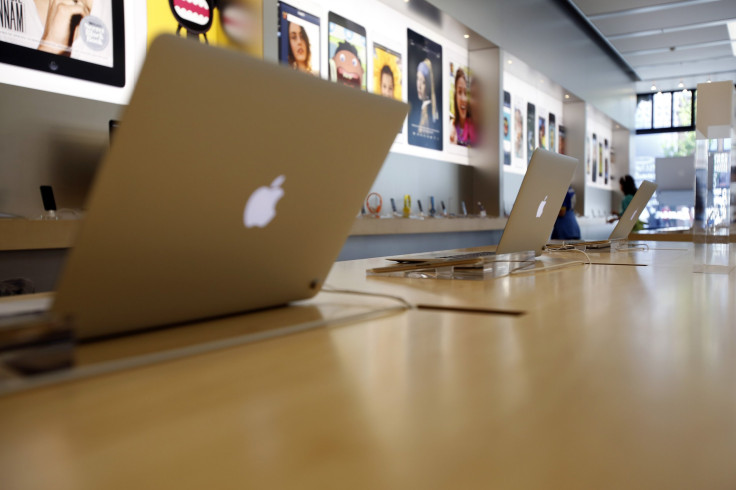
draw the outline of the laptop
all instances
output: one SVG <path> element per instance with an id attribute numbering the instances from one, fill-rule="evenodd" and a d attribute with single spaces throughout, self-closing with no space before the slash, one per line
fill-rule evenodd
<path id="1" fill-rule="evenodd" d="M 388 260 L 404 263 L 412 263 L 436 260 L 453 260 L 534 251 L 535 256 L 541 255 L 550 236 L 556 219 L 578 163 L 578 159 L 539 148 L 533 153 L 502 235 L 495 252 L 484 252 L 449 255 L 445 252 L 420 254 L 392 258 Z"/>
<path id="2" fill-rule="evenodd" d="M 636 224 L 641 214 L 654 193 L 658 187 L 656 183 L 644 180 L 624 212 L 620 217 L 616 225 L 609 236 L 607 240 L 565 240 L 561 242 L 564 245 L 584 245 L 588 248 L 599 249 L 610 248 L 612 241 L 622 240 L 626 240 Z"/>
<path id="3" fill-rule="evenodd" d="M 632 231 L 642 212 L 658 187 L 656 183 L 644 180 L 641 184 L 624 212 L 620 217 L 617 224 L 614 228 L 609 236 L 609 240 L 618 240 L 627 239 L 629 235 Z"/>
<path id="4" fill-rule="evenodd" d="M 58 284 L 52 312 L 69 321 L 80 339 L 87 339 L 267 308 L 309 298 L 317 293 L 332 266 L 409 110 L 406 104 L 302 74 L 290 68 L 173 36 L 163 36 L 153 41 L 131 99 L 90 193 L 86 215 Z"/>

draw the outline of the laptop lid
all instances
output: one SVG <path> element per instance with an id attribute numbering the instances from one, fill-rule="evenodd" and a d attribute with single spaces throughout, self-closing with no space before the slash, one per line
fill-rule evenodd
<path id="1" fill-rule="evenodd" d="M 653 182 L 644 180 L 624 212 L 619 219 L 617 224 L 612 231 L 609 237 L 610 240 L 626 239 L 633 229 L 639 217 L 654 193 L 658 186 Z"/>
<path id="2" fill-rule="evenodd" d="M 109 151 L 97 174 L 87 205 L 87 213 L 58 284 L 53 312 L 70 320 L 80 338 L 100 337 L 125 331 L 168 325 L 285 304 L 315 295 L 339 253 L 364 198 L 379 171 L 408 111 L 405 104 L 333 83 L 232 51 L 208 46 L 173 36 L 162 36 L 153 42 L 131 99 Z"/>
<path id="3" fill-rule="evenodd" d="M 536 256 L 540 255 L 550 236 L 578 162 L 577 159 L 539 148 L 537 148 L 533 154 L 495 253 L 502 254 L 534 250 Z"/>

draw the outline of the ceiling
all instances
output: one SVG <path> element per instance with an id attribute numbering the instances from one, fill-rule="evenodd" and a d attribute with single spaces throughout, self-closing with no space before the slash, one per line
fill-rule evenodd
<path id="1" fill-rule="evenodd" d="M 736 0 L 569 0 L 570 4 L 579 11 L 613 49 L 612 54 L 623 59 L 622 67 L 631 69 L 638 93 L 649 92 L 653 83 L 660 90 L 677 90 L 681 82 L 685 88 L 695 88 L 698 83 L 723 80 L 736 80 L 736 58 L 729 33 L 728 22 L 736 23 Z M 736 37 L 736 24 L 732 28 Z"/>

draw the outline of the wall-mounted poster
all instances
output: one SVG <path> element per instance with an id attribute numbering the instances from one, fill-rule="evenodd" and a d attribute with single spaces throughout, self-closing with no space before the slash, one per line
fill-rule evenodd
<path id="1" fill-rule="evenodd" d="M 513 136 L 514 146 L 513 159 L 521 162 L 522 166 L 525 156 L 524 152 L 526 147 L 525 142 L 524 122 L 525 120 L 523 100 L 516 94 L 513 98 L 514 116 Z"/>
<path id="2" fill-rule="evenodd" d="M 363 90 L 367 90 L 367 47 L 366 32 L 364 27 L 330 11 L 328 16 L 329 66 L 329 77 L 332 81 Z"/>
<path id="3" fill-rule="evenodd" d="M 547 149 L 547 145 L 546 122 L 546 118 L 540 115 L 538 119 L 538 147 L 545 149 Z M 540 109 L 540 114 L 546 112 L 542 109 Z"/>
<path id="4" fill-rule="evenodd" d="M 218 17 L 213 24 L 213 30 L 217 38 L 217 45 L 225 46 L 244 51 L 257 56 L 263 56 L 262 41 L 263 37 L 262 18 L 262 0 L 217 0 Z"/>
<path id="5" fill-rule="evenodd" d="M 279 62 L 288 65 L 297 70 L 319 76 L 320 72 L 320 19 L 316 16 L 279 1 L 278 6 L 278 14 Z"/>
<path id="6" fill-rule="evenodd" d="M 29 0 L 0 0 L 0 62 L 85 80 L 121 87 L 125 85 L 125 46 L 123 1 L 106 0 L 76 0 L 61 4 L 57 2 L 37 2 Z"/>
<path id="7" fill-rule="evenodd" d="M 503 143 L 504 165 L 511 165 L 511 128 L 512 124 L 511 119 L 512 118 L 511 111 L 511 94 L 504 90 L 503 97 L 504 95 L 503 116 Z"/>
<path id="8" fill-rule="evenodd" d="M 410 107 L 408 122 L 408 142 L 412 145 L 439 150 L 443 149 L 442 133 L 443 129 L 442 118 L 442 46 L 407 28 L 408 86 L 408 100 Z"/>
<path id="9" fill-rule="evenodd" d="M 169 0 L 147 0 L 147 28 L 149 45 L 156 36 L 166 33 L 175 34 L 208 44 L 232 48 L 262 57 L 262 2 L 255 0 L 232 0 L 228 1 L 200 0 L 196 2 Z"/>
<path id="10" fill-rule="evenodd" d="M 586 158 L 586 174 L 591 174 L 592 162 L 591 164 L 590 145 L 590 136 L 586 135 L 585 142 L 585 146 L 584 150 Z"/>
<path id="11" fill-rule="evenodd" d="M 604 165 L 603 158 L 603 141 L 599 141 L 598 146 L 598 176 L 603 179 L 603 169 Z"/>
<path id="12" fill-rule="evenodd" d="M 554 113 L 549 113 L 548 120 L 548 128 L 549 140 L 548 149 L 551 151 L 557 151 L 557 144 L 556 121 L 556 117 Z"/>
<path id="13" fill-rule="evenodd" d="M 559 136 L 559 153 L 565 155 L 566 155 L 566 130 L 565 126 L 561 125 L 560 124 L 558 132 Z"/>
<path id="14" fill-rule="evenodd" d="M 598 144 L 597 137 L 596 133 L 592 133 L 592 147 L 590 148 L 592 156 L 592 163 L 591 167 L 592 171 L 592 182 L 597 182 L 598 164 L 597 156 L 598 150 Z"/>
<path id="15" fill-rule="evenodd" d="M 461 146 L 473 146 L 476 142 L 476 130 L 472 114 L 470 102 L 470 73 L 468 67 L 452 62 L 449 64 L 450 70 L 449 90 L 450 100 L 450 111 L 449 120 L 450 124 L 449 139 L 449 143 Z"/>
<path id="16" fill-rule="evenodd" d="M 535 126 L 536 128 L 535 119 L 535 105 L 528 101 L 527 106 L 527 164 L 530 160 L 533 152 L 536 147 L 535 134 Z"/>
<path id="17" fill-rule="evenodd" d="M 607 185 L 609 181 L 609 170 L 610 172 L 609 163 L 609 143 L 607 137 L 604 141 L 604 183 Z"/>
<path id="18" fill-rule="evenodd" d="M 402 58 L 399 52 L 388 48 L 374 42 L 373 45 L 373 65 L 374 79 L 373 84 L 375 93 L 380 95 L 398 100 L 402 100 Z"/>

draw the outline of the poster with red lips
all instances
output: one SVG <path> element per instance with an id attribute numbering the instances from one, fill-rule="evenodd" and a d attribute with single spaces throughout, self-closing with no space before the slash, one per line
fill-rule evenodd
<path id="1" fill-rule="evenodd" d="M 328 13 L 328 38 L 329 48 L 328 52 L 329 62 L 329 77 L 332 81 L 363 90 L 367 90 L 367 45 L 366 32 L 364 27 L 332 12 Z"/>
<path id="2" fill-rule="evenodd" d="M 147 5 L 148 35 L 148 45 L 157 36 L 164 33 L 175 34 L 212 45 L 229 47 L 261 57 L 263 52 L 262 35 L 262 2 L 254 0 L 148 0 Z"/>

